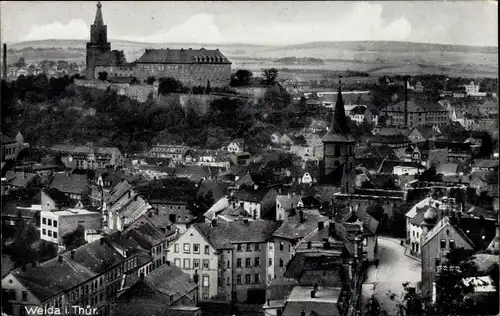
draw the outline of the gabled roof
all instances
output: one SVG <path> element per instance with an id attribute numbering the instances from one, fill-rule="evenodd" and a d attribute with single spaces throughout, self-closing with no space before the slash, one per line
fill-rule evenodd
<path id="1" fill-rule="evenodd" d="M 214 50 L 209 50 L 202 48 L 197 50 L 189 49 L 146 49 L 144 54 L 140 58 L 135 61 L 135 63 L 150 63 L 173 64 L 193 64 L 197 63 L 224 64 L 229 64 L 231 63 L 218 49 Z"/>
<path id="2" fill-rule="evenodd" d="M 16 187 L 25 187 L 38 176 L 34 173 L 17 172 L 11 171 L 7 171 L 5 178 L 9 179 L 9 184 Z"/>
<path id="3" fill-rule="evenodd" d="M 416 168 L 420 170 L 424 170 L 426 168 L 418 163 L 405 161 L 389 160 L 384 160 L 380 166 L 378 172 L 379 173 L 393 173 L 395 167 L 400 166 L 398 167 Z"/>
<path id="4" fill-rule="evenodd" d="M 250 202 L 259 203 L 260 203 L 269 191 L 275 189 L 263 187 L 257 187 L 257 189 L 251 186 L 243 186 L 236 192 L 236 196 L 238 200 Z"/>
<path id="5" fill-rule="evenodd" d="M 86 175 L 76 174 L 56 173 L 54 177 L 50 186 L 57 189 L 62 192 L 70 194 L 81 194 L 88 189 L 89 184 L 88 179 Z"/>
<path id="6" fill-rule="evenodd" d="M 435 111 L 443 112 L 447 111 L 443 106 L 436 102 L 426 102 L 422 100 L 418 99 L 419 100 L 408 100 L 407 104 L 407 108 L 409 113 L 422 112 L 437 112 Z M 389 106 L 382 110 L 383 112 L 388 111 L 405 112 L 405 105 L 404 101 L 395 104 Z"/>
<path id="7" fill-rule="evenodd" d="M 287 211 L 297 207 L 298 204 L 301 200 L 301 196 L 293 194 L 294 195 L 278 195 L 276 198 L 279 202 L 285 211 Z"/>
<path id="8" fill-rule="evenodd" d="M 204 223 L 197 223 L 193 225 L 216 249 L 226 249 L 232 247 L 231 244 L 236 243 L 262 243 L 267 241 L 278 227 L 279 223 L 270 221 L 258 220 L 256 221 L 250 221 L 246 222 L 242 221 L 235 221 L 225 222 L 217 221 L 215 225 Z"/>
<path id="9" fill-rule="evenodd" d="M 458 169 L 459 165 L 454 163 L 443 163 L 445 164 L 440 164 L 436 167 L 436 171 L 437 173 L 446 174 L 456 174 Z"/>
<path id="10" fill-rule="evenodd" d="M 227 207 L 229 206 L 229 200 L 225 197 L 224 197 L 220 199 L 205 212 L 203 216 L 210 221 L 216 218 L 217 214 L 219 213 Z"/>
<path id="11" fill-rule="evenodd" d="M 151 222 L 147 216 L 143 215 L 136 220 L 127 227 L 122 233 L 124 237 L 133 239 L 144 249 L 149 251 L 152 247 L 166 240 L 166 233 L 164 233 L 155 225 Z M 169 233 L 173 235 L 174 231 L 171 231 Z"/>
<path id="12" fill-rule="evenodd" d="M 304 221 L 301 223 L 299 214 L 289 218 L 274 232 L 273 237 L 277 237 L 282 238 L 293 240 L 299 240 L 303 238 L 318 228 L 318 222 L 329 220 L 326 216 L 321 215 L 318 211 L 314 210 L 315 211 L 304 211 L 303 214 Z"/>
<path id="13" fill-rule="evenodd" d="M 423 241 L 422 246 L 423 247 L 431 240 L 441 231 L 445 228 L 448 227 L 452 227 L 457 233 L 461 235 L 464 240 L 469 244 L 471 248 L 474 248 L 474 244 L 462 230 L 452 225 L 449 217 L 445 216 L 430 230 L 428 232 L 425 236 Z"/>

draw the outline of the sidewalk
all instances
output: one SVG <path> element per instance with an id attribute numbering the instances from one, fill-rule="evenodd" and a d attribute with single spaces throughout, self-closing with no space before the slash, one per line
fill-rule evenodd
<path id="1" fill-rule="evenodd" d="M 419 262 L 421 262 L 421 258 L 418 257 L 411 254 L 410 251 L 410 247 L 404 243 L 404 239 L 399 239 L 398 238 L 399 242 L 397 242 L 389 237 L 385 236 L 379 236 L 377 237 L 382 238 L 389 241 L 393 243 L 399 244 L 401 247 L 405 248 L 404 254 L 409 258 L 410 258 Z M 403 245 L 401 245 L 400 241 L 403 241 Z"/>

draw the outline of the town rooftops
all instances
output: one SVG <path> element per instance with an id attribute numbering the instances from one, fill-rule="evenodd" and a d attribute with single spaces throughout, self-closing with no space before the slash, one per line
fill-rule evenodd
<path id="1" fill-rule="evenodd" d="M 73 194 L 80 194 L 84 193 L 87 189 L 89 184 L 88 179 L 86 175 L 76 174 L 72 174 L 68 175 L 67 173 L 56 173 L 50 185 L 53 188 L 55 188 L 64 193 Z"/>
<path id="2" fill-rule="evenodd" d="M 30 266 L 26 267 L 26 272 L 22 268 L 18 268 L 12 271 L 11 275 L 17 279 L 23 286 L 42 302 L 62 292 L 70 289 L 120 264 L 124 259 L 115 249 L 104 242 L 96 241 L 84 245 L 74 250 L 74 257 L 68 252 L 40 264 L 34 267 Z"/>
<path id="3" fill-rule="evenodd" d="M 273 189 L 262 187 L 256 186 L 258 187 L 252 186 L 242 186 L 236 193 L 237 198 L 240 200 L 249 202 L 260 203 L 268 192 Z"/>
<path id="4" fill-rule="evenodd" d="M 384 160 L 380 166 L 378 170 L 378 173 L 393 173 L 395 167 L 415 168 L 420 170 L 424 170 L 426 168 L 425 167 L 418 163 L 414 162 L 403 161 L 391 160 Z"/>
<path id="5" fill-rule="evenodd" d="M 80 154 L 91 154 L 112 155 L 120 152 L 118 148 L 114 147 L 97 147 L 83 146 L 61 145 L 55 145 L 51 147 L 52 151 L 65 153 Z"/>
<path id="6" fill-rule="evenodd" d="M 278 227 L 279 223 L 270 221 L 259 220 L 255 221 L 232 221 L 228 222 L 216 221 L 215 225 L 206 223 L 199 223 L 192 225 L 217 249 L 223 249 L 232 248 L 232 244 L 237 243 L 262 243 L 267 241 Z"/>
<path id="7" fill-rule="evenodd" d="M 287 211 L 297 207 L 299 202 L 301 201 L 301 197 L 302 196 L 293 194 L 291 195 L 279 195 L 275 198 L 279 201 L 284 210 Z"/>
<path id="8" fill-rule="evenodd" d="M 65 216 L 69 216 L 88 215 L 101 216 L 100 212 L 95 212 L 84 209 L 78 208 L 64 208 L 66 209 L 58 210 L 51 210 L 50 212 L 54 213 L 56 215 L 61 217 Z"/>
<path id="9" fill-rule="evenodd" d="M 149 63 L 172 64 L 197 64 L 201 63 L 206 64 L 232 64 L 218 49 L 214 50 L 208 50 L 203 48 L 199 49 L 180 49 L 146 49 L 144 54 L 140 58 L 135 61 L 135 63 Z"/>

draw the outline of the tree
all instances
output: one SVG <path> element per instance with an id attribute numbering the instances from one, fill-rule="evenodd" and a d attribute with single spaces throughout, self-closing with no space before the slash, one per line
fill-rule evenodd
<path id="1" fill-rule="evenodd" d="M 482 140 L 480 149 L 479 154 L 480 158 L 490 158 L 493 154 L 493 148 L 494 146 L 491 135 L 488 133 L 484 133 Z"/>
<path id="2" fill-rule="evenodd" d="M 274 68 L 269 68 L 271 69 L 265 69 L 263 70 L 264 84 L 269 85 L 275 85 L 278 75 L 278 70 Z"/>
<path id="3" fill-rule="evenodd" d="M 434 165 L 432 165 L 429 169 L 425 170 L 418 178 L 419 181 L 432 182 L 442 182 L 443 176 L 442 174 L 438 174 Z"/>
<path id="4" fill-rule="evenodd" d="M 18 68 L 22 68 L 26 66 L 25 58 L 24 57 L 20 57 L 17 62 L 14 63 L 14 66 Z"/>
<path id="5" fill-rule="evenodd" d="M 149 76 L 146 80 L 146 83 L 149 84 L 153 84 L 156 80 L 157 79 L 153 76 Z"/>
<path id="6" fill-rule="evenodd" d="M 184 86 L 180 81 L 175 79 L 175 78 L 168 77 L 166 78 L 160 78 L 159 81 L 159 93 L 163 95 L 169 94 L 172 93 L 182 93 L 186 90 Z"/>
<path id="7" fill-rule="evenodd" d="M 252 77 L 253 77 L 253 73 L 251 71 L 244 69 L 240 69 L 231 75 L 231 86 L 237 87 L 238 86 L 244 86 L 249 84 Z"/>
<path id="8" fill-rule="evenodd" d="M 139 84 L 140 83 L 138 79 L 135 77 L 133 77 L 130 82 L 130 84 Z"/>
<path id="9" fill-rule="evenodd" d="M 108 73 L 106 71 L 102 71 L 98 73 L 98 79 L 102 81 L 106 81 L 108 78 Z"/>

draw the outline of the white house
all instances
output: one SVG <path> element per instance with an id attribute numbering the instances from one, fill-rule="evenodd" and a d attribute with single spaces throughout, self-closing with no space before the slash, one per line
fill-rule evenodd
<path id="1" fill-rule="evenodd" d="M 464 85 L 464 87 L 467 95 L 468 94 L 474 94 L 479 92 L 480 85 L 478 83 L 477 85 L 473 82 L 475 81 L 471 81 L 468 85 Z"/>
<path id="2" fill-rule="evenodd" d="M 244 141 L 242 140 L 233 140 L 227 147 L 227 151 L 230 153 L 240 153 L 244 152 Z"/>

